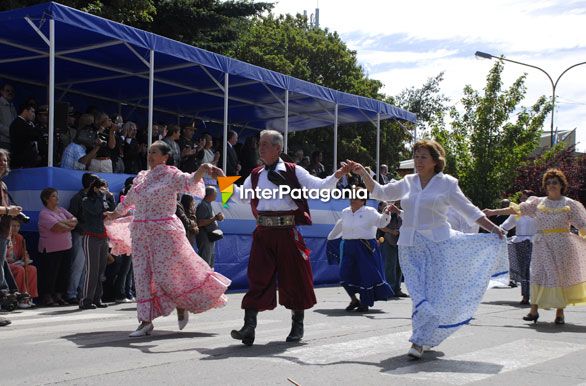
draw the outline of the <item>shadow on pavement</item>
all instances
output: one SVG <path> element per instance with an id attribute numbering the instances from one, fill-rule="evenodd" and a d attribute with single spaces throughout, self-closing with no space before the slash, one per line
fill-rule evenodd
<path id="1" fill-rule="evenodd" d="M 553 321 L 546 321 L 542 322 L 540 321 L 535 324 L 523 321 L 524 324 L 514 325 L 491 326 L 494 327 L 512 328 L 525 329 L 529 328 L 535 330 L 539 332 L 548 333 L 586 333 L 586 325 L 580 325 L 566 322 L 566 324 L 562 325 L 556 325 Z"/>
<path id="2" fill-rule="evenodd" d="M 394 375 L 411 374 L 418 373 L 425 377 L 425 373 L 439 373 L 443 372 L 452 373 L 457 373 L 492 374 L 497 374 L 503 369 L 502 365 L 492 363 L 473 361 L 469 361 L 445 359 L 439 359 L 445 355 L 442 351 L 436 351 L 432 350 L 424 353 L 423 359 L 417 360 L 411 359 L 404 354 L 380 362 L 381 372 L 387 372 Z"/>
<path id="3" fill-rule="evenodd" d="M 370 309 L 366 312 L 347 311 L 343 308 L 339 309 L 317 309 L 312 312 L 317 313 L 332 317 L 353 316 L 366 316 L 369 314 L 384 314 L 387 312 L 377 309 Z"/>
<path id="4" fill-rule="evenodd" d="M 230 358 L 269 357 L 276 356 L 280 359 L 283 359 L 298 363 L 297 358 L 278 355 L 286 352 L 288 350 L 305 346 L 307 344 L 302 341 L 298 343 L 290 343 L 282 341 L 272 341 L 265 344 L 254 344 L 251 346 L 244 345 L 236 340 L 234 340 L 234 344 L 229 346 L 212 348 L 199 348 L 193 349 L 206 356 L 200 360 L 220 360 Z"/>
<path id="5" fill-rule="evenodd" d="M 495 300 L 497 301 L 485 301 L 480 304 L 492 305 L 503 306 L 519 308 L 524 308 L 528 309 L 531 307 L 528 305 L 522 305 L 517 301 Z"/>
<path id="6" fill-rule="evenodd" d="M 44 316 L 53 316 L 64 315 L 82 312 L 87 310 L 81 310 L 77 307 L 73 308 L 75 309 L 70 309 L 47 312 L 40 313 L 37 315 Z"/>
<path id="7" fill-rule="evenodd" d="M 214 333 L 188 332 L 183 332 L 159 330 L 155 330 L 152 335 L 138 338 L 132 338 L 128 337 L 129 331 L 113 331 L 86 333 L 80 333 L 62 336 L 61 339 L 66 339 L 74 343 L 81 348 L 90 348 L 113 347 L 137 349 L 144 353 L 155 354 L 164 354 L 173 352 L 192 351 L 195 349 L 186 349 L 166 351 L 153 351 L 152 349 L 158 346 L 155 344 L 144 344 L 147 343 L 153 343 L 176 339 L 206 338 L 218 335 Z"/>

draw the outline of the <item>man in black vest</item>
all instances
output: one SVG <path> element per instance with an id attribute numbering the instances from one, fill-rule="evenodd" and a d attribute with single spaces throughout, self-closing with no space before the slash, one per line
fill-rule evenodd
<path id="1" fill-rule="evenodd" d="M 292 311 L 292 327 L 286 342 L 299 342 L 303 336 L 304 310 L 312 307 L 316 302 L 313 286 L 313 277 L 309 257 L 309 252 L 296 225 L 311 225 L 311 219 L 306 199 L 293 200 L 290 196 L 267 199 L 261 196 L 250 199 L 251 207 L 257 221 L 257 226 L 254 232 L 247 273 L 249 288 L 242 301 L 242 307 L 245 311 L 244 326 L 239 330 L 233 330 L 230 335 L 248 346 L 254 343 L 258 312 L 276 308 L 277 277 L 278 279 L 279 303 Z M 349 171 L 345 165 L 334 174 L 323 179 L 310 175 L 308 171 L 292 163 L 285 163 L 279 158 L 283 148 L 283 137 L 279 132 L 272 130 L 263 130 L 260 135 L 259 154 L 265 165 L 255 168 L 245 181 L 241 189 L 277 189 L 279 185 L 288 185 L 292 188 L 325 189 L 330 190 L 334 189 L 339 178 Z M 239 187 L 233 197 L 239 200 Z"/>

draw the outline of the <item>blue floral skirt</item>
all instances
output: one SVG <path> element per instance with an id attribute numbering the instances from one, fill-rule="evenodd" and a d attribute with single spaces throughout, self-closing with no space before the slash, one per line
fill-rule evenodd
<path id="1" fill-rule="evenodd" d="M 413 334 L 409 341 L 418 345 L 436 346 L 462 326 L 470 322 L 491 280 L 497 278 L 502 279 L 498 282 L 508 282 L 508 254 L 506 241 L 493 234 L 466 234 L 453 231 L 449 240 L 434 242 L 416 232 L 414 246 L 399 246 L 399 258 L 406 285 L 413 302 L 412 317 Z"/>

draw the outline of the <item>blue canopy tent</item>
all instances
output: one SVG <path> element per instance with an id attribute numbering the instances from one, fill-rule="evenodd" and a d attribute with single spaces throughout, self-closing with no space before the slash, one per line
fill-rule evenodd
<path id="1" fill-rule="evenodd" d="M 147 110 L 149 135 L 151 133 L 154 114 L 201 119 L 221 123 L 225 139 L 229 124 L 260 130 L 271 127 L 284 133 L 287 151 L 287 132 L 334 125 L 334 169 L 337 164 L 337 128 L 339 124 L 363 122 L 372 122 L 379 129 L 381 120 L 394 119 L 414 122 L 416 118 L 414 114 L 380 101 L 337 91 L 262 68 L 83 12 L 54 2 L 29 7 L 0 13 L 0 77 L 28 84 L 48 87 L 49 123 L 49 166 L 52 166 L 54 101 L 72 101 L 82 96 Z M 380 135 L 377 134 L 377 169 L 379 165 Z M 223 150 L 225 163 L 227 144 L 224 140 Z"/>
<path id="2" fill-rule="evenodd" d="M 154 119 L 199 119 L 222 125 L 224 140 L 227 136 L 228 124 L 252 130 L 275 129 L 284 133 L 286 152 L 288 132 L 333 126 L 334 137 L 333 166 L 337 166 L 337 130 L 339 124 L 367 122 L 377 127 L 377 171 L 380 160 L 380 121 L 389 119 L 415 122 L 415 115 L 380 101 L 336 91 L 178 42 L 144 31 L 92 15 L 55 3 L 47 3 L 0 13 L 0 78 L 48 91 L 49 121 L 49 168 L 15 170 L 6 179 L 15 199 L 24 206 L 34 221 L 40 209 L 39 191 L 48 185 L 58 187 L 63 203 L 79 188 L 79 172 L 53 168 L 54 107 L 57 101 L 80 103 L 84 100 L 98 100 L 106 106 L 114 106 L 127 115 L 138 109 L 146 111 L 149 142 Z M 245 269 L 251 234 L 255 224 L 249 208 L 234 205 L 225 210 L 226 220 L 223 224 L 226 236 L 219 248 L 218 270 L 233 279 L 233 287 L 246 287 Z M 324 203 L 310 202 L 315 225 L 301 229 L 311 250 L 316 283 L 335 282 L 338 270 L 327 266 L 323 241 L 345 202 Z M 105 175 L 113 191 L 118 191 L 125 175 Z M 223 140 L 223 161 L 226 162 L 227 142 Z M 33 231 L 32 222 L 26 230 Z"/>

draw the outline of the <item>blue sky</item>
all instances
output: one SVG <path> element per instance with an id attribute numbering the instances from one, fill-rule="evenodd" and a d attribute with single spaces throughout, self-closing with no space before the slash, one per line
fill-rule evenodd
<path id="1" fill-rule="evenodd" d="M 395 95 L 405 88 L 422 85 L 429 77 L 445 72 L 442 90 L 456 105 L 462 94 L 462 90 L 467 83 L 479 90 L 485 85 L 486 76 L 493 63 L 489 60 L 476 59 L 473 54 L 477 50 L 538 66 L 548 72 L 554 80 L 569 66 L 586 60 L 586 40 L 583 35 L 586 28 L 586 0 L 523 0 L 515 1 L 493 0 L 489 1 L 457 0 L 434 1 L 414 0 L 405 1 L 377 0 L 319 0 L 320 26 L 338 32 L 351 49 L 356 50 L 358 58 L 371 77 L 383 81 L 385 94 Z M 561 130 L 577 128 L 578 149 L 586 152 L 586 64 L 566 72 L 557 86 L 557 101 L 554 125 Z M 537 70 L 506 62 L 503 78 L 505 85 L 509 85 L 520 75 L 527 73 L 525 106 L 531 106 L 540 95 L 552 96 L 552 87 L 546 76 Z M 273 13 L 313 13 L 317 4 L 317 0 L 279 0 Z M 550 121 L 548 116 L 545 127 L 549 128 Z"/>

